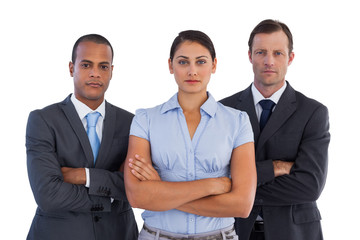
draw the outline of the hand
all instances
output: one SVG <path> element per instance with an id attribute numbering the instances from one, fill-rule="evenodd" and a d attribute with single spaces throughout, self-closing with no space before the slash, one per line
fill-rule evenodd
<path id="1" fill-rule="evenodd" d="M 232 183 L 231 179 L 227 177 L 220 177 L 218 178 L 214 178 L 215 182 L 215 186 L 213 188 L 214 192 L 213 194 L 215 195 L 227 193 L 231 191 Z"/>
<path id="2" fill-rule="evenodd" d="M 84 185 L 86 184 L 86 176 L 85 169 L 83 168 L 78 168 L 62 167 L 61 170 L 63 175 L 64 181 L 65 182 L 73 184 L 77 184 Z"/>
<path id="3" fill-rule="evenodd" d="M 161 179 L 158 173 L 154 168 L 151 163 L 142 157 L 136 154 L 135 159 L 131 158 L 129 160 L 129 166 L 131 170 L 131 172 L 138 180 L 143 181 L 150 180 L 157 181 L 161 181 Z"/>
<path id="4" fill-rule="evenodd" d="M 294 164 L 294 162 L 290 162 L 278 160 L 274 160 L 273 163 L 274 169 L 274 173 L 275 177 L 281 176 L 283 175 L 290 174 L 290 171 L 292 167 Z"/>

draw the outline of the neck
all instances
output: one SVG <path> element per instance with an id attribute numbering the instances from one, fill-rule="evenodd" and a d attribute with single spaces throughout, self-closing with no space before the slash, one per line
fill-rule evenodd
<path id="1" fill-rule="evenodd" d="M 93 102 L 83 103 L 85 104 L 90 108 L 93 110 L 95 110 L 101 105 L 102 101 L 100 102 L 95 102 L 97 103 Z"/>
<path id="2" fill-rule="evenodd" d="M 75 93 L 75 97 L 81 102 L 88 106 L 90 109 L 95 110 L 101 105 L 104 99 L 105 98 L 93 99 L 89 99 L 80 97 L 76 94 Z"/>
<path id="3" fill-rule="evenodd" d="M 259 83 L 256 81 L 254 81 L 254 84 L 255 86 L 258 90 L 265 98 L 269 98 L 282 87 L 284 86 L 285 82 L 286 81 L 281 82 L 280 84 L 268 85 L 263 84 Z"/>
<path id="4" fill-rule="evenodd" d="M 206 91 L 199 93 L 185 93 L 181 91 L 179 91 L 178 94 L 178 100 L 180 105 L 183 110 L 184 113 L 189 112 L 200 111 L 200 108 L 203 104 L 208 98 L 207 93 Z"/>

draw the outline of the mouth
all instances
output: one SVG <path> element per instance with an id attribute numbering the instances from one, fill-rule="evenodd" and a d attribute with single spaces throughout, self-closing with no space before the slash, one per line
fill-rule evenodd
<path id="1" fill-rule="evenodd" d="M 103 84 L 100 82 L 94 81 L 90 81 L 85 84 L 91 87 L 97 88 L 102 87 Z"/>
<path id="2" fill-rule="evenodd" d="M 185 80 L 186 83 L 192 83 L 190 84 L 201 82 L 198 80 L 194 80 L 188 79 L 190 80 Z"/>
<path id="3" fill-rule="evenodd" d="M 272 70 L 268 69 L 270 70 L 264 70 L 263 73 L 268 74 L 276 73 L 276 71 Z"/>

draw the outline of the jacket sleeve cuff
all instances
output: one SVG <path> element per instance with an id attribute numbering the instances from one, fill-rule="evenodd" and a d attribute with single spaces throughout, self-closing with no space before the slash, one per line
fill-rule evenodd
<path id="1" fill-rule="evenodd" d="M 264 160 L 266 161 L 261 161 L 256 163 L 257 173 L 258 182 L 258 186 L 260 186 L 273 181 L 275 177 L 274 172 L 273 161 L 271 160 Z"/>

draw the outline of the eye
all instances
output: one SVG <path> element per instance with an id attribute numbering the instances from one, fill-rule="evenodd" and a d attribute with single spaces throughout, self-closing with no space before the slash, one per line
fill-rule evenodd
<path id="1" fill-rule="evenodd" d="M 187 64 L 188 62 L 185 60 L 180 60 L 179 59 L 178 64 L 183 65 Z"/>
<path id="2" fill-rule="evenodd" d="M 280 52 L 275 52 L 275 55 L 279 56 L 283 54 Z"/>
<path id="3" fill-rule="evenodd" d="M 197 63 L 200 64 L 205 64 L 207 62 L 204 60 L 198 60 Z"/>
<path id="4" fill-rule="evenodd" d="M 109 68 L 110 67 L 106 65 L 102 65 L 99 67 L 103 70 L 108 70 Z"/>
<path id="5" fill-rule="evenodd" d="M 83 68 L 89 68 L 90 66 L 90 64 L 86 63 L 82 63 L 81 66 Z"/>
<path id="6" fill-rule="evenodd" d="M 263 54 L 263 51 L 258 51 L 254 54 L 260 55 Z"/>

